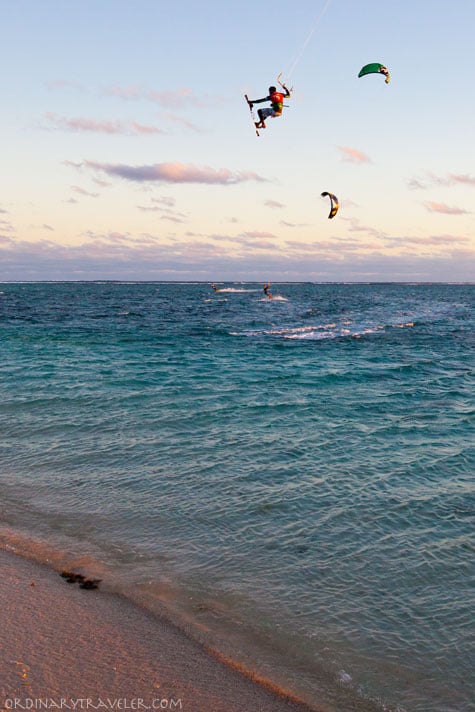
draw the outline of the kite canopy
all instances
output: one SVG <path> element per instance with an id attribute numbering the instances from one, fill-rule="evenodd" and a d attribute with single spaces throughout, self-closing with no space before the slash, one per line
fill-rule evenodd
<path id="1" fill-rule="evenodd" d="M 339 206 L 339 202 L 336 196 L 333 194 L 325 191 L 321 193 L 321 196 L 324 197 L 328 196 L 330 198 L 331 204 L 331 209 L 328 218 L 331 219 L 337 214 Z"/>
<path id="2" fill-rule="evenodd" d="M 379 63 L 371 63 L 362 67 L 358 75 L 359 78 L 368 74 L 377 73 L 382 73 L 385 77 L 385 83 L 389 84 L 390 78 L 388 69 L 383 65 Z"/>

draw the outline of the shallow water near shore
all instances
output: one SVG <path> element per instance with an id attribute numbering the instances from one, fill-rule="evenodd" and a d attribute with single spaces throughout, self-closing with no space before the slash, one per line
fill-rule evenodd
<path id="1" fill-rule="evenodd" d="M 5 283 L 0 286 L 1 367 L 0 538 L 2 546 L 60 565 L 71 564 L 103 576 L 105 584 L 151 606 L 164 600 L 205 642 L 312 701 L 336 710 L 392 710 L 402 712 L 459 712 L 470 709 L 475 686 L 469 636 L 474 609 L 469 579 L 473 576 L 475 287 L 471 285 L 365 284 L 275 284 L 269 301 L 258 284 L 225 284 L 217 294 L 206 284 L 145 283 Z"/>

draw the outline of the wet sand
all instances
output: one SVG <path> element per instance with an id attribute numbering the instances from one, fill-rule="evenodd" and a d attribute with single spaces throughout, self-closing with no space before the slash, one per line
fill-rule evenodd
<path id="1" fill-rule="evenodd" d="M 166 618 L 153 615 L 118 596 L 103 590 L 83 590 L 76 584 L 69 584 L 54 570 L 0 549 L 0 709 L 85 709 L 122 710 L 169 709 L 191 712 L 310 712 L 308 706 L 284 692 L 244 674 L 209 651 Z M 326 708 L 314 706 L 313 712 L 326 712 Z"/>

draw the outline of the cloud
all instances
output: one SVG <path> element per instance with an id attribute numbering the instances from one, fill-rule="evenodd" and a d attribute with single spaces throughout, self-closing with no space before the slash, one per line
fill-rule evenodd
<path id="1" fill-rule="evenodd" d="M 264 238 L 267 239 L 272 238 L 270 239 L 275 239 L 278 237 L 274 234 L 269 232 L 253 231 L 249 231 L 242 234 L 248 238 L 256 238 L 260 239 Z"/>
<path id="2" fill-rule="evenodd" d="M 406 245 L 421 245 L 437 247 L 438 246 L 451 246 L 455 243 L 465 243 L 469 242 L 469 238 L 467 237 L 451 235 L 430 235 L 428 236 L 420 237 L 414 236 L 412 237 L 408 236 L 401 238 L 390 238 L 390 241 L 397 242 L 397 247 L 399 248 L 401 244 Z"/>
<path id="3" fill-rule="evenodd" d="M 14 249 L 17 244 L 14 237 L 12 236 L 5 235 L 0 232 L 0 250 L 3 250 L 3 253 L 0 254 L 8 254 L 7 250 Z"/>
<path id="4" fill-rule="evenodd" d="M 15 229 L 11 222 L 6 220 L 0 220 L 0 230 L 7 232 L 15 232 Z"/>
<path id="5" fill-rule="evenodd" d="M 110 182 L 97 178 L 92 178 L 92 181 L 98 185 L 102 188 L 110 187 L 112 185 Z"/>
<path id="6" fill-rule="evenodd" d="M 105 121 L 79 117 L 70 118 L 61 116 L 48 112 L 45 116 L 46 121 L 55 129 L 77 132 L 89 132 L 113 135 L 115 134 L 130 135 L 138 135 L 161 134 L 165 132 L 157 127 L 143 125 L 136 122 Z"/>
<path id="7" fill-rule="evenodd" d="M 349 222 L 350 226 L 349 229 L 350 232 L 361 232 L 371 236 L 375 238 L 382 239 L 386 236 L 384 232 L 373 227 L 368 225 L 361 225 L 359 219 L 353 218 L 348 218 L 342 217 L 343 221 Z"/>
<path id="8" fill-rule="evenodd" d="M 322 258 L 329 259 L 344 260 L 358 253 L 362 254 L 381 249 L 381 243 L 370 242 L 366 243 L 355 239 L 346 239 L 336 238 L 332 240 L 322 241 L 317 241 L 310 243 L 294 240 L 288 241 L 287 245 L 291 248 L 293 254 L 297 255 L 300 253 L 309 253 Z"/>
<path id="9" fill-rule="evenodd" d="M 264 205 L 271 208 L 276 209 L 285 208 L 284 204 L 274 200 L 265 200 Z"/>
<path id="10" fill-rule="evenodd" d="M 155 197 L 151 199 L 152 202 L 169 207 L 174 207 L 176 203 L 176 202 L 175 198 L 168 196 L 163 196 L 159 197 Z"/>
<path id="11" fill-rule="evenodd" d="M 286 221 L 283 220 L 279 223 L 285 227 L 292 228 L 300 228 L 308 226 L 308 224 L 304 223 L 293 223 Z"/>
<path id="12" fill-rule="evenodd" d="M 455 183 L 459 183 L 468 185 L 473 186 L 475 187 L 475 178 L 474 176 L 464 175 L 450 174 L 450 179 Z"/>
<path id="13" fill-rule="evenodd" d="M 448 177 L 444 177 L 438 176 L 431 172 L 427 173 L 429 179 L 432 183 L 432 184 L 444 186 L 449 186 L 452 184 L 452 180 Z"/>
<path id="14" fill-rule="evenodd" d="M 173 214 L 164 214 L 159 218 L 162 220 L 167 220 L 176 223 L 180 223 L 182 224 L 188 222 L 184 219 L 183 219 L 177 215 Z"/>
<path id="15" fill-rule="evenodd" d="M 71 88 L 77 90 L 84 91 L 84 87 L 79 83 L 74 81 L 58 79 L 59 80 L 52 80 L 45 83 L 47 88 L 51 90 L 58 90 L 67 88 Z"/>
<path id="16" fill-rule="evenodd" d="M 469 175 L 455 174 L 451 173 L 446 177 L 437 176 L 431 173 L 429 175 L 433 182 L 439 185 L 451 186 L 459 184 L 467 185 L 471 186 L 475 186 L 475 177 Z"/>
<path id="17" fill-rule="evenodd" d="M 63 163 L 63 165 L 74 168 L 78 170 L 79 170 L 83 167 L 83 163 L 81 162 L 76 162 L 68 160 L 64 160 Z"/>
<path id="18" fill-rule="evenodd" d="M 185 109 L 190 107 L 197 108 L 203 108 L 215 106 L 223 101 L 221 98 L 200 94 L 199 96 L 195 95 L 192 89 L 186 87 L 175 90 L 146 90 L 133 85 L 124 87 L 118 86 L 109 87 L 105 91 L 106 94 L 116 96 L 126 100 L 138 99 L 150 101 L 168 109 L 176 110 Z"/>
<path id="19" fill-rule="evenodd" d="M 342 156 L 342 160 L 353 163 L 357 164 L 368 163 L 372 163 L 371 159 L 365 154 L 353 148 L 344 146 L 337 146 L 337 148 L 340 152 Z"/>
<path id="20" fill-rule="evenodd" d="M 475 186 L 475 177 L 467 174 L 458 174 L 450 173 L 446 176 L 439 176 L 431 172 L 427 173 L 429 184 L 448 187 L 458 185 Z M 408 181 L 408 187 L 411 189 L 427 189 L 428 184 L 417 178 L 413 178 Z"/>
<path id="21" fill-rule="evenodd" d="M 110 176 L 122 178 L 129 181 L 142 182 L 189 183 L 229 185 L 249 181 L 265 182 L 264 178 L 253 172 L 242 171 L 233 173 L 227 168 L 215 169 L 208 167 L 197 167 L 191 164 L 186 165 L 179 162 L 137 166 L 122 164 L 108 164 L 91 161 L 85 161 L 84 165 L 90 169 L 103 172 Z"/>
<path id="22" fill-rule="evenodd" d="M 157 127 L 146 125 L 141 124 L 137 122 L 131 122 L 130 127 L 131 131 L 136 135 L 146 135 L 161 134 L 166 133 Z"/>
<path id="23" fill-rule="evenodd" d="M 444 203 L 426 201 L 423 204 L 428 212 L 433 212 L 440 213 L 450 215 L 456 215 L 467 214 L 471 212 L 454 206 L 449 206 Z"/>
<path id="24" fill-rule="evenodd" d="M 171 113 L 165 113 L 164 116 L 167 120 L 173 123 L 178 124 L 196 133 L 201 133 L 199 134 L 205 133 L 205 130 L 199 127 L 187 119 L 176 115 Z"/>
<path id="25" fill-rule="evenodd" d="M 160 219 L 183 224 L 187 222 L 188 216 L 173 209 L 169 207 L 164 207 L 161 205 L 144 206 L 138 205 L 137 208 L 143 212 L 155 212 L 161 214 Z"/>
<path id="26" fill-rule="evenodd" d="M 192 106 L 195 108 L 204 108 L 216 106 L 217 104 L 222 103 L 222 99 L 205 95 L 196 96 L 190 88 L 183 88 L 175 91 L 150 91 L 146 94 L 146 98 L 167 108 L 183 109 Z"/>
<path id="27" fill-rule="evenodd" d="M 124 99 L 128 100 L 132 99 L 136 99 L 140 98 L 143 94 L 143 90 L 136 86 L 131 86 L 124 87 L 116 86 L 107 88 L 104 93 Z"/>
<path id="28" fill-rule="evenodd" d="M 407 181 L 407 185 L 410 190 L 425 190 L 427 187 L 427 185 L 417 178 L 412 178 Z"/>
<path id="29" fill-rule="evenodd" d="M 70 186 L 72 191 L 80 195 L 90 197 L 96 198 L 99 197 L 99 193 L 93 193 L 73 184 L 72 186 Z"/>
<path id="30" fill-rule="evenodd" d="M 308 245 L 302 243 L 299 250 L 289 252 L 288 248 L 274 249 L 273 241 L 263 240 L 256 245 L 242 236 L 246 249 L 240 249 L 236 238 L 229 238 L 229 243 L 221 236 L 203 236 L 199 239 L 164 239 L 152 234 L 142 234 L 135 237 L 128 233 L 114 232 L 100 234 L 89 232 L 87 240 L 78 245 L 61 245 L 48 240 L 36 241 L 16 240 L 11 237 L 0 235 L 0 280 L 73 280 L 90 279 L 163 280 L 255 280 L 261 283 L 263 274 L 271 274 L 273 281 L 369 281 L 473 281 L 473 261 L 475 254 L 474 249 L 453 249 L 450 253 L 417 255 L 412 252 L 404 255 L 386 254 L 374 249 L 368 254 L 358 253 L 347 245 L 338 242 Z"/>

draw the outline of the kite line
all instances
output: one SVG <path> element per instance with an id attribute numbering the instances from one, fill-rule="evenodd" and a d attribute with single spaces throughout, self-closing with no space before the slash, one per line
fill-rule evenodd
<path id="1" fill-rule="evenodd" d="M 289 79 L 303 55 L 305 50 L 309 43 L 321 20 L 332 1 L 333 0 L 326 0 L 325 4 L 320 12 L 317 16 L 310 31 L 305 40 L 288 73 L 285 75 L 287 79 Z"/>

